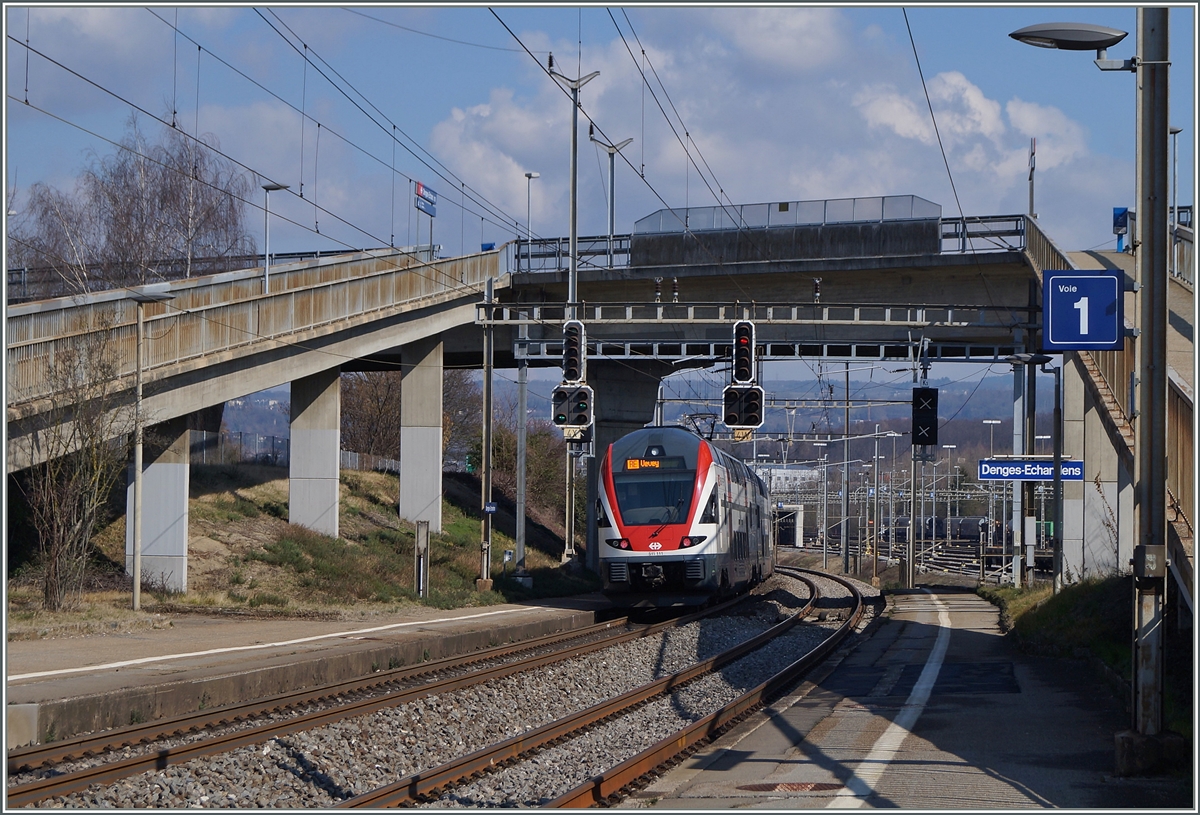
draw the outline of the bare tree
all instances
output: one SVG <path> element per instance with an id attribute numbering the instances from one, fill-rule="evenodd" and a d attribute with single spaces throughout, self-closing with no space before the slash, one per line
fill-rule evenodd
<path id="1" fill-rule="evenodd" d="M 31 186 L 24 211 L 11 231 L 11 262 L 50 273 L 35 277 L 35 296 L 47 297 L 224 271 L 244 265 L 256 248 L 242 221 L 252 180 L 216 152 L 216 138 L 208 135 L 198 141 L 167 127 L 160 142 L 151 144 L 139 127 L 136 117 L 131 117 L 118 151 L 103 158 L 93 152 L 71 195 L 39 183 Z"/>
<path id="2" fill-rule="evenodd" d="M 134 428 L 127 389 L 122 388 L 118 375 L 118 358 L 112 340 L 110 317 L 103 317 L 68 345 L 57 349 L 46 373 L 52 388 L 51 406 L 36 440 L 46 461 L 27 472 L 22 487 L 39 540 L 39 558 L 43 571 L 43 598 L 46 609 L 56 611 L 64 607 L 70 594 L 80 592 L 92 548 L 92 536 L 126 464 Z"/>
<path id="3" fill-rule="evenodd" d="M 474 370 L 448 368 L 444 370 L 443 389 L 443 456 L 455 460 L 462 460 L 479 445 L 481 437 L 482 405 L 482 394 L 480 385 L 476 380 Z"/>
<path id="4" fill-rule="evenodd" d="M 388 458 L 398 458 L 400 451 L 401 409 L 401 371 L 344 372 L 340 378 L 341 398 L 341 444 L 343 449 Z"/>

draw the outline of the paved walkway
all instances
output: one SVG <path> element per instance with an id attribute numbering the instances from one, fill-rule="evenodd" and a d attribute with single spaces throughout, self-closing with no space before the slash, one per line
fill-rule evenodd
<path id="1" fill-rule="evenodd" d="M 1082 663 L 1020 656 L 998 629 L 998 610 L 974 594 L 938 588 L 936 593 L 891 594 L 887 613 L 872 637 L 861 642 L 835 667 L 811 678 L 794 693 L 677 767 L 638 795 L 629 805 L 681 810 L 736 808 L 769 809 L 849 808 L 959 809 L 1193 807 L 1190 784 L 1159 780 L 1124 780 L 1112 777 L 1115 733 L 1128 727 L 1128 716 Z"/>

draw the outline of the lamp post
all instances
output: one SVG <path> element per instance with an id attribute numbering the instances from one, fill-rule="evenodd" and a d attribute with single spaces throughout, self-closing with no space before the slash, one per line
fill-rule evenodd
<path id="1" fill-rule="evenodd" d="M 526 173 L 526 238 L 527 244 L 532 244 L 533 240 L 533 179 L 541 179 L 541 173 Z M 530 257 L 530 266 L 533 266 L 533 261 Z"/>
<path id="2" fill-rule="evenodd" d="M 264 274 L 263 281 L 263 293 L 269 293 L 270 246 L 270 233 L 269 229 L 270 221 L 270 213 L 269 202 L 270 192 L 288 189 L 290 185 L 271 183 L 261 185 L 265 192 L 265 204 L 264 208 L 265 226 Z"/>
<path id="3" fill-rule="evenodd" d="M 615 185 L 614 174 L 616 153 L 632 142 L 632 137 L 617 144 L 609 144 L 595 137 L 593 125 L 589 129 L 589 136 L 590 140 L 601 146 L 608 153 L 609 163 L 608 227 L 608 267 L 613 268 L 613 242 L 615 215 Z"/>
<path id="4" fill-rule="evenodd" d="M 951 503 L 953 496 L 953 486 L 951 480 L 951 471 L 953 464 L 953 452 L 947 454 L 947 469 L 946 506 L 947 510 L 945 526 L 945 537 L 948 545 L 951 538 L 951 525 L 950 521 L 951 515 Z M 955 444 L 943 444 L 941 448 L 952 451 L 957 448 Z"/>
<path id="5" fill-rule="evenodd" d="M 822 568 L 827 569 L 828 550 L 827 535 L 828 491 L 827 477 L 828 471 L 827 455 L 821 455 L 822 506 L 820 519 L 821 527 L 819 533 L 822 545 Z M 829 442 L 813 442 L 813 446 L 823 448 L 827 446 Z"/>
<path id="6" fill-rule="evenodd" d="M 133 582 L 132 607 L 135 611 L 140 609 L 141 560 L 142 539 L 143 445 L 144 437 L 142 409 L 143 385 L 144 304 L 173 300 L 175 295 L 164 292 L 138 292 L 130 297 L 136 302 L 135 402 L 134 457 L 133 558 Z"/>
<path id="7" fill-rule="evenodd" d="M 1138 7 L 1137 13 L 1137 56 L 1124 62 L 1103 59 L 1105 48 L 1120 41 L 1127 33 L 1097 26 L 1063 24 L 1045 41 L 1032 44 L 1076 50 L 1097 49 L 1097 65 L 1103 70 L 1136 70 L 1136 170 L 1138 213 L 1137 226 L 1136 279 L 1140 286 L 1138 365 L 1142 375 L 1135 426 L 1135 464 L 1137 539 L 1134 551 L 1135 599 L 1134 724 L 1139 735 L 1154 736 L 1162 730 L 1163 625 L 1162 608 L 1165 590 L 1166 524 L 1165 484 L 1167 367 L 1166 362 L 1168 313 L 1167 218 L 1169 60 L 1169 9 Z M 1009 35 L 1026 42 L 1032 26 Z M 1147 568 L 1148 560 L 1161 568 Z"/>
<path id="8" fill-rule="evenodd" d="M 989 547 L 994 547 L 995 541 L 995 506 L 994 483 L 989 480 L 988 484 L 989 496 L 988 519 L 988 533 L 986 541 Z M 989 427 L 989 459 L 994 459 L 994 426 L 1001 424 L 1001 420 L 993 419 L 986 419 L 982 422 Z M 981 564 L 981 577 L 984 568 Z M 984 557 L 981 553 L 981 562 Z"/>
<path id="9" fill-rule="evenodd" d="M 1178 209 L 1178 136 L 1182 128 L 1171 125 L 1169 132 L 1172 142 L 1173 169 L 1172 190 L 1171 234 L 1170 247 L 1170 272 L 1173 276 L 1178 275 L 1178 256 L 1177 247 L 1179 242 L 1178 235 L 1179 220 Z"/>
<path id="10" fill-rule="evenodd" d="M 578 271 L 577 246 L 578 242 L 577 227 L 577 174 L 579 89 L 600 74 L 596 71 L 574 80 L 568 78 L 554 69 L 551 55 L 549 70 L 552 77 L 571 89 L 572 101 L 572 118 L 570 174 L 569 236 L 568 319 L 576 319 Z"/>

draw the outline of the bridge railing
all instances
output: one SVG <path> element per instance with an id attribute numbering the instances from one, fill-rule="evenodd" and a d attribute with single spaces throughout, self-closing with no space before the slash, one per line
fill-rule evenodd
<path id="1" fill-rule="evenodd" d="M 1195 282 L 1194 232 L 1192 228 L 1180 226 L 1177 231 L 1176 239 L 1174 243 L 1171 270 L 1173 276 L 1194 288 Z"/>
<path id="2" fill-rule="evenodd" d="M 569 238 L 537 238 L 530 240 L 522 238 L 514 242 L 513 271 L 518 273 L 537 272 L 556 272 L 569 268 Z M 606 236 L 589 236 L 577 238 L 577 252 L 579 268 L 583 270 L 613 267 L 627 267 L 629 263 L 631 234 L 613 235 L 611 240 Z"/>
<path id="3" fill-rule="evenodd" d="M 237 272 L 215 276 L 213 280 L 193 279 L 172 284 L 168 290 L 177 297 L 169 303 L 150 303 L 143 306 L 146 320 L 143 369 L 152 374 L 158 368 L 314 330 L 360 315 L 391 309 L 444 295 L 454 296 L 481 291 L 487 279 L 499 275 L 499 251 L 424 263 L 407 256 L 357 256 L 330 269 L 303 263 L 299 269 L 271 269 L 271 293 L 262 294 L 261 272 Z M 136 362 L 136 306 L 126 289 L 15 306 L 9 310 L 7 324 L 8 406 L 51 396 L 47 375 L 57 357 L 98 332 L 105 332 L 105 351 L 112 354 L 119 376 L 132 376 Z"/>

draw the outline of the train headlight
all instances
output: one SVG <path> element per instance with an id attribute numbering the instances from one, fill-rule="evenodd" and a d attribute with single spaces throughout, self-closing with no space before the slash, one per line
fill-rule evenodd
<path id="1" fill-rule="evenodd" d="M 707 538 L 707 536 L 685 536 L 681 538 L 680 548 L 686 548 L 698 545 L 704 542 Z"/>
<path id="2" fill-rule="evenodd" d="M 606 543 L 611 547 L 619 549 L 630 549 L 631 547 L 630 541 L 626 538 L 619 538 L 617 539 L 607 539 Z"/>

